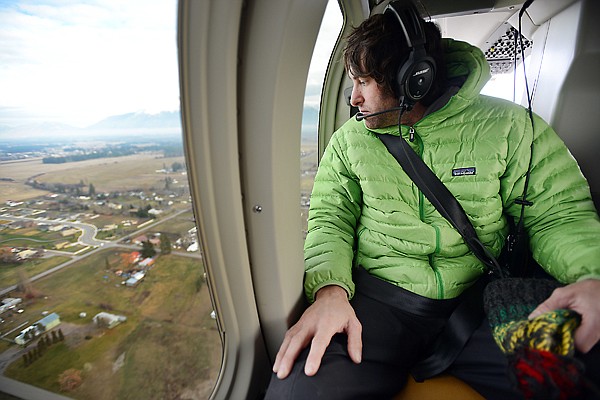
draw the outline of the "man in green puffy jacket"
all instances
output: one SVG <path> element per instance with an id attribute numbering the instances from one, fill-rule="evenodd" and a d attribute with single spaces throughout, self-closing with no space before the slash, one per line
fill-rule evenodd
<path id="1" fill-rule="evenodd" d="M 403 387 L 412 367 L 428 353 L 464 292 L 486 273 L 485 266 L 472 254 L 461 236 L 424 196 L 375 134 L 402 135 L 462 205 L 483 244 L 498 256 L 508 231 L 507 217 L 518 218 L 521 208 L 516 200 L 521 196 L 531 155 L 531 171 L 524 222 L 534 258 L 548 273 L 566 286 L 557 290 L 532 313 L 531 317 L 559 308 L 575 309 L 583 318 L 574 338 L 579 353 L 598 353 L 600 336 L 600 222 L 586 182 L 572 156 L 552 128 L 537 116 L 531 121 L 526 109 L 512 103 L 478 94 L 491 75 L 483 52 L 467 43 L 440 38 L 438 29 L 430 22 L 423 23 L 429 53 L 437 69 L 431 90 L 402 115 L 398 109 L 403 93 L 395 78 L 409 51 L 398 21 L 390 12 L 370 17 L 350 34 L 344 55 L 346 68 L 353 83 L 351 102 L 365 118 L 348 120 L 332 137 L 316 175 L 309 216 L 309 229 L 305 244 L 305 293 L 311 304 L 298 322 L 288 331 L 276 359 L 267 398 L 389 398 Z M 462 378 L 487 398 L 520 398 L 505 375 L 506 361 L 494 342 L 485 320 L 448 372 Z M 370 294 L 357 283 L 358 274 L 369 283 L 376 293 Z M 428 310 L 421 313 L 414 310 L 422 305 Z M 391 301 L 381 301 L 389 292 Z"/>

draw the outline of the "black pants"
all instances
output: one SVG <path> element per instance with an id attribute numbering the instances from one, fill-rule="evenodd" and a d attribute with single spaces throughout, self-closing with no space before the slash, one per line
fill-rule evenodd
<path id="1" fill-rule="evenodd" d="M 362 325 L 363 355 L 361 364 L 353 364 L 347 352 L 347 336 L 340 334 L 334 337 L 324 356 L 318 373 L 312 377 L 305 376 L 304 369 L 308 349 L 302 352 L 288 377 L 281 381 L 273 374 L 265 400 L 280 399 L 390 399 L 400 392 L 405 385 L 412 366 L 431 348 L 442 329 L 454 304 L 442 303 L 440 312 L 426 315 L 418 310 L 414 313 L 414 308 L 393 306 L 378 301 L 358 290 L 351 303 Z M 522 398 L 508 377 L 506 358 L 493 340 L 488 321 L 484 320 L 466 344 L 463 350 L 446 372 L 464 381 L 487 399 L 509 400 Z M 593 382 L 600 382 L 600 346 L 596 346 L 586 357 L 589 372 L 597 376 L 589 378 Z"/>

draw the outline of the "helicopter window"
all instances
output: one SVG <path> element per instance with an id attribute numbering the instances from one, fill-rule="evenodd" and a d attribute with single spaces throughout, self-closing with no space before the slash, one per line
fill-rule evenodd
<path id="1" fill-rule="evenodd" d="M 19 398 L 51 398 L 39 389 L 78 399 L 123 398 L 184 398 L 191 395 L 208 398 L 220 370 L 222 348 L 203 271 L 202 254 L 198 246 L 182 143 L 176 37 L 177 1 L 145 0 L 131 1 L 107 0 L 99 2 L 10 1 L 0 3 L 0 167 L 2 172 L 0 182 L 0 326 L 1 392 L 9 390 Z"/>
<path id="2" fill-rule="evenodd" d="M 342 27 L 342 16 L 337 0 L 329 0 L 314 49 L 308 76 L 304 99 L 304 107 L 302 123 L 301 150 L 301 213 L 303 232 L 306 233 L 308 211 L 313 183 L 318 164 L 318 129 L 320 104 L 326 69 L 335 44 Z"/>

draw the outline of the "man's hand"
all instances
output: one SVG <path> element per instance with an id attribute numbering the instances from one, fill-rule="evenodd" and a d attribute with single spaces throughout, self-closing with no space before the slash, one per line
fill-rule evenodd
<path id="1" fill-rule="evenodd" d="M 577 282 L 555 290 L 549 298 L 538 306 L 529 316 L 530 320 L 544 313 L 559 309 L 570 309 L 578 312 L 582 317 L 581 324 L 575 333 L 575 346 L 580 352 L 587 353 L 600 339 L 600 280 L 592 279 Z"/>
<path id="2" fill-rule="evenodd" d="M 312 376 L 316 374 L 320 366 L 323 355 L 332 338 L 335 334 L 345 332 L 348 337 L 348 351 L 353 362 L 360 363 L 362 355 L 362 341 L 361 337 L 362 327 L 348 299 L 346 291 L 342 287 L 333 285 L 324 287 L 317 292 L 315 301 L 303 314 L 299 321 L 288 330 L 276 358 L 273 368 L 279 379 L 283 379 L 288 376 L 299 353 L 310 343 L 311 347 L 305 366 L 305 375 Z"/>

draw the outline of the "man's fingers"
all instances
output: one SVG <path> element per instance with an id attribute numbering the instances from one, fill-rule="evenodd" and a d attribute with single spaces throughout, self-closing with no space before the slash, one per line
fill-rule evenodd
<path id="1" fill-rule="evenodd" d="M 289 346 L 289 338 L 286 336 L 283 341 L 277 354 L 276 357 L 273 367 L 273 371 L 274 373 L 278 373 L 280 369 L 282 360 Z"/>
<path id="2" fill-rule="evenodd" d="M 352 360 L 358 365 L 362 360 L 362 325 L 357 320 L 356 323 L 350 324 L 347 331 L 348 337 L 348 352 Z"/>
<path id="3" fill-rule="evenodd" d="M 330 342 L 331 337 L 324 336 L 315 336 L 312 341 L 311 346 L 307 360 L 306 361 L 304 373 L 308 376 L 313 376 L 317 373 L 321 363 L 324 354 L 326 349 Z"/>
<path id="4" fill-rule="evenodd" d="M 302 349 L 306 347 L 308 336 L 300 332 L 295 334 L 289 331 L 277 355 L 273 370 L 279 379 L 285 379 L 291 371 L 295 361 Z"/>
<path id="5" fill-rule="evenodd" d="M 305 366 L 305 374 L 308 376 L 313 376 L 318 372 L 325 352 L 331 341 L 332 336 L 328 335 L 319 335 L 314 338 L 311 344 L 311 348 Z M 350 321 L 345 331 L 348 338 L 348 352 L 351 359 L 357 364 L 362 361 L 362 326 L 356 318 L 354 321 Z"/>
<path id="6" fill-rule="evenodd" d="M 546 300 L 538 305 L 530 314 L 528 318 L 531 319 L 535 318 L 545 313 L 550 312 L 557 309 L 566 308 L 570 308 L 570 298 L 564 295 L 564 291 L 559 290 L 561 289 L 556 289 Z"/>
<path id="7" fill-rule="evenodd" d="M 546 300 L 546 301 L 542 303 L 536 308 L 532 311 L 528 317 L 528 319 L 533 319 L 543 314 L 551 311 L 555 309 L 556 308 L 550 308 L 553 307 L 548 304 L 548 300 Z"/>

